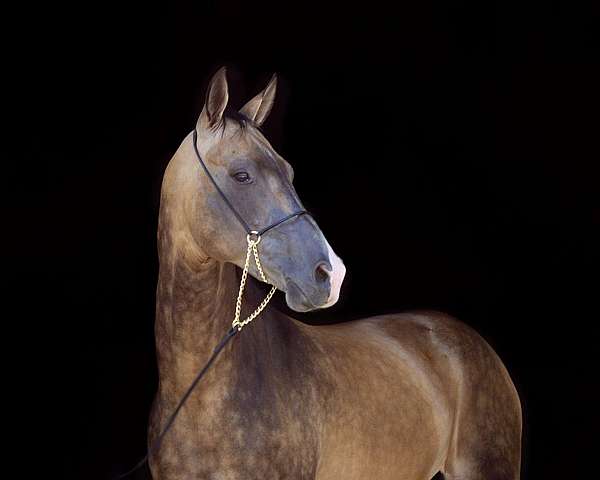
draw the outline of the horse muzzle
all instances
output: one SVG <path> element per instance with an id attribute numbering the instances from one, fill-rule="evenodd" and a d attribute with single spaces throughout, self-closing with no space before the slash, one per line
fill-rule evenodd
<path id="1" fill-rule="evenodd" d="M 338 301 L 341 287 L 346 271 L 344 264 L 327 243 L 328 251 L 328 260 L 319 260 L 311 270 L 311 274 L 302 282 L 286 277 L 285 284 L 286 301 L 289 307 L 294 310 L 300 312 L 304 312 L 323 308 L 327 308 L 333 305 Z"/>

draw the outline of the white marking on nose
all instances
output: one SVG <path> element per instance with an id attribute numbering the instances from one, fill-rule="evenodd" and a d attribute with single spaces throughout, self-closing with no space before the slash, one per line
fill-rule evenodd
<path id="1" fill-rule="evenodd" d="M 327 302 L 320 308 L 326 308 L 332 306 L 338 301 L 341 287 L 346 271 L 346 267 L 342 261 L 335 253 L 325 238 L 325 242 L 328 250 L 329 262 L 332 267 L 332 271 L 328 272 L 330 277 L 330 285 L 331 283 L 330 293 Z"/>

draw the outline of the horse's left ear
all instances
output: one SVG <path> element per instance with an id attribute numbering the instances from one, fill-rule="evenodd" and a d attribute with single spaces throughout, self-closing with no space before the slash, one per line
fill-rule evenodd
<path id="1" fill-rule="evenodd" d="M 258 126 L 262 125 L 268 116 L 273 106 L 275 96 L 277 83 L 277 77 L 274 73 L 266 87 L 266 88 L 247 103 L 238 111 Z"/>

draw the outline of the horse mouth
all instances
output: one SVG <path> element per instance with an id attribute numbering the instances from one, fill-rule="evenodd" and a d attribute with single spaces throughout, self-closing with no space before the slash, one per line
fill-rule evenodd
<path id="1" fill-rule="evenodd" d="M 286 304 L 293 310 L 299 312 L 306 312 L 318 309 L 320 307 L 314 304 L 302 289 L 291 279 L 287 278 L 286 281 Z"/>

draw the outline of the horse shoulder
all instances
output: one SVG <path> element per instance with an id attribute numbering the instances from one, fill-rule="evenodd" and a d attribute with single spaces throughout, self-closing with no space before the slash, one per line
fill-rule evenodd
<path id="1" fill-rule="evenodd" d="M 408 315 L 391 315 L 326 326 L 309 327 L 310 334 L 320 347 L 320 376 L 331 386 L 324 410 L 324 448 L 322 470 L 331 469 L 340 475 L 338 459 L 344 459 L 343 476 L 338 478 L 396 478 L 398 465 L 405 465 L 407 478 L 430 478 L 442 465 L 447 453 L 452 426 L 453 390 L 452 381 L 448 379 L 448 362 L 436 351 L 435 340 L 430 337 L 431 332 Z M 386 459 L 391 455 L 399 460 L 392 465 L 395 470 L 386 471 L 390 464 Z M 424 461 L 415 463 L 416 455 Z M 368 452 L 368 456 L 363 455 L 356 452 Z"/>

